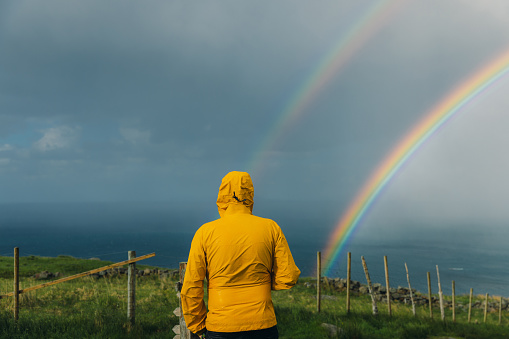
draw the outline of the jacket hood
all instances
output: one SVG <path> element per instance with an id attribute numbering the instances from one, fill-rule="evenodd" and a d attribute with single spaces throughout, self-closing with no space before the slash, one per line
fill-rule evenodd
<path id="1" fill-rule="evenodd" d="M 221 217 L 222 217 L 229 206 L 234 205 L 243 205 L 248 207 L 252 213 L 253 205 L 254 190 L 251 178 L 249 174 L 245 172 L 240 172 L 234 171 L 227 174 L 222 180 L 219 190 L 217 201 L 218 210 Z"/>

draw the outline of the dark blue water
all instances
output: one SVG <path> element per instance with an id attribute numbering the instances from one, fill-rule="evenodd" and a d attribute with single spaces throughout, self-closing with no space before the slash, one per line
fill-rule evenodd
<path id="1" fill-rule="evenodd" d="M 385 284 L 384 256 L 388 256 L 390 286 L 408 286 L 405 265 L 407 263 L 412 287 L 423 292 L 427 292 L 427 272 L 430 272 L 432 293 L 438 292 L 438 285 L 437 264 L 439 269 L 439 273 L 442 289 L 447 294 L 451 294 L 453 279 L 457 294 L 467 294 L 472 287 L 475 294 L 484 294 L 509 296 L 509 272 L 506 268 L 506 264 L 509 260 L 509 252 L 504 243 L 494 236 L 491 243 L 479 242 L 479 235 L 472 231 L 469 237 L 451 242 L 455 236 L 452 230 L 446 237 L 436 237 L 420 238 L 410 237 L 406 239 L 382 239 L 378 241 L 363 239 L 353 240 L 346 250 L 352 252 L 352 278 L 362 282 L 366 281 L 361 262 L 361 255 L 365 258 L 372 280 Z M 345 277 L 346 273 L 346 257 L 337 263 L 331 275 Z"/>
<path id="2" fill-rule="evenodd" d="M 0 205 L 0 256 L 12 256 L 14 247 L 19 247 L 21 256 L 37 255 L 44 256 L 69 255 L 80 258 L 97 257 L 104 260 L 117 261 L 127 260 L 127 251 L 135 250 L 138 256 L 154 252 L 156 256 L 140 263 L 169 268 L 177 268 L 179 262 L 186 261 L 193 234 L 200 225 L 212 219 L 208 216 L 193 214 L 194 207 L 178 206 L 134 205 L 126 210 L 124 205 L 105 206 L 97 204 L 92 206 L 72 205 L 48 205 L 44 206 Z M 367 263 L 372 281 L 385 284 L 384 256 L 388 256 L 390 286 L 407 286 L 407 278 L 404 263 L 408 265 L 412 287 L 427 293 L 427 271 L 431 274 L 432 290 L 435 294 L 438 290 L 436 265 L 439 266 L 442 288 L 446 294 L 451 294 L 451 281 L 455 281 L 457 293 L 468 293 L 472 287 L 475 294 L 484 294 L 509 296 L 509 270 L 505 267 L 509 261 L 509 251 L 506 246 L 507 232 L 489 232 L 461 230 L 452 227 L 443 229 L 439 232 L 416 232 L 385 236 L 381 234 L 360 233 L 354 237 L 331 270 L 330 277 L 346 277 L 346 251 L 352 252 L 352 279 L 362 282 L 366 281 L 360 258 L 364 256 Z M 284 217 L 284 213 L 274 217 L 281 226 L 287 238 L 295 260 L 302 272 L 302 276 L 314 276 L 316 268 L 316 253 L 324 249 L 331 230 L 324 221 L 317 217 L 301 218 Z"/>

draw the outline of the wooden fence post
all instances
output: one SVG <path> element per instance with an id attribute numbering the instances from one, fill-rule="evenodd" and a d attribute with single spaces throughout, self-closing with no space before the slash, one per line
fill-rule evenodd
<path id="1" fill-rule="evenodd" d="M 135 323 L 135 298 L 136 276 L 136 263 L 130 263 L 128 267 L 128 291 L 127 312 L 127 316 L 130 324 L 132 327 Z M 134 259 L 136 256 L 136 251 L 128 251 L 128 259 Z"/>
<path id="2" fill-rule="evenodd" d="M 189 329 L 187 328 L 183 314 L 182 304 L 181 299 L 180 292 L 179 294 L 179 306 L 181 311 L 180 314 L 179 325 L 180 323 L 180 329 L 178 334 L 180 335 L 180 339 L 191 339 L 191 333 Z M 182 285 L 184 283 L 184 279 L 187 266 L 187 262 L 182 262 L 180 263 L 179 264 L 179 280 Z"/>
<path id="3" fill-rule="evenodd" d="M 347 313 L 351 312 L 350 311 L 350 294 L 351 276 L 351 252 L 348 252 L 347 259 L 347 302 L 346 300 L 347 306 Z"/>
<path id="4" fill-rule="evenodd" d="M 500 296 L 500 304 L 498 310 L 498 324 L 501 325 L 502 325 L 502 296 Z"/>
<path id="5" fill-rule="evenodd" d="M 471 288 L 470 291 L 469 303 L 468 316 L 468 323 L 472 322 L 471 321 L 472 302 L 473 294 L 473 288 Z"/>
<path id="6" fill-rule="evenodd" d="M 321 259 L 321 252 L 317 252 L 317 312 L 320 312 L 321 304 Z"/>
<path id="7" fill-rule="evenodd" d="M 456 317 L 455 300 L 455 282 L 456 281 L 452 280 L 452 316 L 453 322 L 456 322 Z"/>
<path id="8" fill-rule="evenodd" d="M 499 325 L 501 325 L 502 319 L 502 296 L 500 296 L 499 314 Z"/>
<path id="9" fill-rule="evenodd" d="M 436 265 L 437 273 L 438 284 L 439 292 L 439 298 L 440 304 L 441 318 L 444 322 L 445 320 L 445 316 L 443 300 L 443 295 L 441 287 L 440 279 L 439 274 L 439 270 L 438 265 Z"/>
<path id="10" fill-rule="evenodd" d="M 15 246 L 14 251 L 14 303 L 14 320 L 18 322 L 19 316 L 19 248 Z"/>
<path id="11" fill-rule="evenodd" d="M 484 322 L 485 324 L 487 320 L 487 316 L 488 302 L 488 293 L 486 293 L 485 303 L 484 316 Z"/>
<path id="12" fill-rule="evenodd" d="M 433 316 L 432 299 L 431 282 L 430 276 L 430 272 L 427 272 L 428 290 L 429 305 L 430 311 L 430 317 L 432 320 Z"/>
<path id="13" fill-rule="evenodd" d="M 386 281 L 386 286 L 387 292 L 386 292 L 388 308 L 388 313 L 390 317 L 392 314 L 391 308 L 390 289 L 389 279 L 388 264 L 387 256 L 384 256 L 385 275 Z"/>
<path id="14" fill-rule="evenodd" d="M 412 305 L 412 309 L 414 317 L 416 316 L 416 308 L 415 304 L 412 290 L 409 277 L 409 273 L 407 265 L 407 263 L 405 263 L 405 267 L 407 275 L 407 279 L 409 288 L 411 301 Z"/>
<path id="15" fill-rule="evenodd" d="M 368 285 L 368 286 L 372 301 L 372 305 L 373 315 L 375 315 L 375 317 L 378 313 L 377 304 L 376 306 L 376 301 L 374 293 L 371 282 L 370 277 L 368 270 L 367 265 L 363 256 L 361 256 L 362 263 L 365 273 Z"/>

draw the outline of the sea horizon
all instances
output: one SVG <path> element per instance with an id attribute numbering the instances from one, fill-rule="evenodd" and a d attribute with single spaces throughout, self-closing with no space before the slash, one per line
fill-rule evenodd
<path id="1" fill-rule="evenodd" d="M 134 250 L 138 256 L 155 252 L 156 256 L 139 263 L 166 268 L 178 268 L 179 262 L 186 262 L 193 234 L 208 217 L 190 215 L 188 211 L 182 210 L 178 213 L 174 210 L 163 211 L 159 208 L 131 210 L 129 215 L 111 209 L 62 212 L 59 218 L 52 217 L 54 210 L 42 209 L 21 215 L 19 210 L 14 210 L 9 205 L 10 215 L 3 204 L 0 208 L 0 256 L 13 256 L 13 247 L 19 247 L 21 258 L 32 255 L 50 257 L 68 255 L 78 258 L 95 258 L 117 262 L 126 260 L 128 251 Z M 509 273 L 504 270 L 503 263 L 509 259 L 504 240 L 508 237 L 466 229 L 458 237 L 456 228 L 443 228 L 438 237 L 434 232 L 405 234 L 392 232 L 390 236 L 383 237 L 378 233 L 362 232 L 352 237 L 330 272 L 329 278 L 346 278 L 346 252 L 352 252 L 352 280 L 367 283 L 360 259 L 362 255 L 366 260 L 372 282 L 385 284 L 384 256 L 388 257 L 390 287 L 408 286 L 404 264 L 407 263 L 412 287 L 423 293 L 427 293 L 427 271 L 431 276 L 433 294 L 438 292 L 436 265 L 440 271 L 441 286 L 445 294 L 451 294 L 451 284 L 454 279 L 457 294 L 467 294 L 472 287 L 475 294 L 484 294 L 509 296 Z M 309 228 L 310 220 L 305 220 L 298 224 L 295 218 L 280 215 L 278 221 L 284 232 L 297 265 L 301 270 L 301 277 L 316 277 L 317 252 L 324 249 L 331 231 L 323 227 Z M 325 222 L 316 218 L 315 225 Z"/>

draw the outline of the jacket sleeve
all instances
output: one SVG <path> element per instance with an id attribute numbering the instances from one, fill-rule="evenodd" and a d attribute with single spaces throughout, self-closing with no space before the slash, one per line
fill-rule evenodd
<path id="1" fill-rule="evenodd" d="M 182 309 L 187 328 L 193 333 L 199 332 L 206 327 L 205 323 L 207 311 L 204 300 L 204 281 L 206 274 L 206 258 L 202 241 L 202 234 L 199 229 L 193 238 L 190 251 L 185 274 L 184 281 L 181 292 Z"/>
<path id="2" fill-rule="evenodd" d="M 301 273 L 295 263 L 287 242 L 285 237 L 278 225 L 277 228 L 277 237 L 274 256 L 272 283 L 272 290 L 283 290 L 292 288 L 296 283 Z"/>

